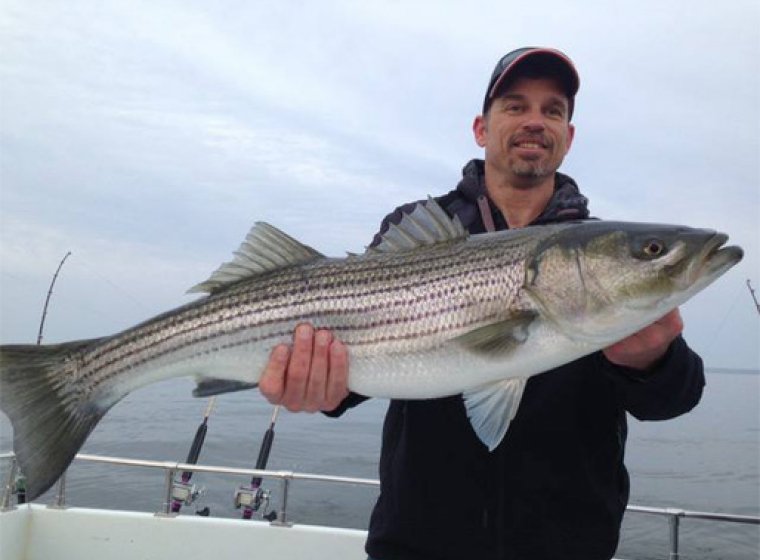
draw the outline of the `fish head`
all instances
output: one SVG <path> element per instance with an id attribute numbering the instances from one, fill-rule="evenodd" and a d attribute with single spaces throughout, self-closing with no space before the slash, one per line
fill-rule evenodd
<path id="1" fill-rule="evenodd" d="M 525 292 L 530 301 L 539 308 L 542 316 L 571 338 L 602 347 L 624 338 L 657 320 L 707 286 L 740 261 L 743 255 L 742 249 L 735 246 L 724 246 L 729 236 L 712 230 L 670 225 L 598 221 L 583 221 L 561 229 L 540 243 L 526 263 Z"/>

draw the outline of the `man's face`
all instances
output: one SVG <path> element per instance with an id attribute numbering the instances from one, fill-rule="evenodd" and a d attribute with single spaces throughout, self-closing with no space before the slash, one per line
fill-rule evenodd
<path id="1" fill-rule="evenodd" d="M 486 164 L 514 186 L 528 188 L 554 175 L 570 148 L 575 129 L 569 122 L 569 107 L 568 100 L 561 87 L 552 79 L 517 78 L 500 97 L 493 101 L 487 114 L 476 118 L 473 126 L 476 142 L 485 149 Z"/>

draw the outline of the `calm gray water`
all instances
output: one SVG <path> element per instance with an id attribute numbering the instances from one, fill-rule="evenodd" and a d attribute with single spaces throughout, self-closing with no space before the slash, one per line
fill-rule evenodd
<path id="1" fill-rule="evenodd" d="M 686 416 L 666 422 L 641 423 L 631 419 L 627 461 L 632 479 L 632 504 L 760 516 L 760 374 L 708 373 L 708 387 L 699 407 Z M 281 413 L 268 468 L 376 479 L 381 425 L 387 402 L 376 399 L 365 403 L 338 420 L 318 415 Z M 106 416 L 81 451 L 88 453 L 168 461 L 184 460 L 206 403 L 189 396 L 193 385 L 187 380 L 175 380 L 150 386 L 128 396 Z M 263 433 L 268 427 L 272 409 L 256 392 L 224 395 L 217 400 L 200 463 L 251 468 L 255 462 Z M 74 463 L 67 478 L 68 503 L 80 506 L 155 511 L 162 507 L 163 475 L 153 470 Z M 365 528 L 377 491 L 362 487 L 295 482 L 290 496 L 289 513 L 294 522 Z M 756 560 L 760 555 L 760 529 L 756 526 L 728 524 L 697 520 L 683 520 L 681 550 L 683 560 Z M 666 518 L 630 513 L 624 524 L 624 536 L 617 555 L 623 558 L 667 559 L 668 529 Z M 232 493 L 246 479 L 198 474 L 193 481 L 208 488 L 197 507 L 209 506 L 212 516 L 239 517 L 231 503 Z M 1 449 L 10 448 L 8 422 L 0 422 Z M 272 483 L 273 498 L 277 504 L 277 483 Z M 192 515 L 193 506 L 182 511 Z M 52 499 L 51 492 L 39 501 Z"/>

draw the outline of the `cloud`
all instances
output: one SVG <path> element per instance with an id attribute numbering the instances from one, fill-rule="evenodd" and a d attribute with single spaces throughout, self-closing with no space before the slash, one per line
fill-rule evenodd
<path id="1" fill-rule="evenodd" d="M 33 299 L 46 289 L 52 269 L 66 250 L 75 252 L 56 298 L 80 324 L 58 335 L 88 336 L 142 315 L 133 299 L 146 301 L 146 313 L 184 301 L 181 293 L 228 257 L 255 220 L 266 220 L 329 255 L 362 250 L 385 214 L 399 204 L 452 189 L 466 160 L 480 155 L 469 130 L 494 62 L 508 50 L 524 44 L 554 45 L 567 51 L 578 64 L 582 80 L 575 121 L 579 131 L 565 167 L 589 197 L 595 214 L 606 218 L 677 222 L 725 230 L 748 251 L 744 263 L 694 303 L 719 315 L 723 296 L 758 271 L 760 85 L 759 9 L 755 2 L 742 0 L 718 7 L 709 2 L 546 3 L 514 7 L 480 0 L 469 2 L 354 3 L 349 1 L 191 4 L 172 1 L 32 2 L 7 0 L 0 12 L 0 122 L 0 208 L 3 338 L 31 332 Z M 700 315 L 689 328 L 696 339 L 709 330 Z M 742 342 L 736 360 L 755 360 L 753 347 Z M 750 318 L 745 316 L 732 330 L 751 333 Z M 108 296 L 92 298 L 92 283 L 107 287 Z M 99 318 L 80 311 L 98 306 Z M 23 305 L 12 294 L 24 294 Z"/>

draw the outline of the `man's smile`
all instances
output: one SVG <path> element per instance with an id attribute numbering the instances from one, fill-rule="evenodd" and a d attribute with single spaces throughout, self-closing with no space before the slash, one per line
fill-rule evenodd
<path id="1" fill-rule="evenodd" d="M 549 149 L 552 144 L 549 140 L 542 137 L 534 137 L 536 136 L 527 137 L 521 136 L 512 140 L 512 146 L 519 148 L 532 149 Z"/>
<path id="2" fill-rule="evenodd" d="M 519 137 L 514 140 L 511 143 L 512 148 L 518 156 L 531 159 L 539 157 L 546 154 L 550 149 L 552 144 L 543 138 L 529 137 L 531 138 Z"/>

